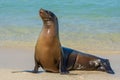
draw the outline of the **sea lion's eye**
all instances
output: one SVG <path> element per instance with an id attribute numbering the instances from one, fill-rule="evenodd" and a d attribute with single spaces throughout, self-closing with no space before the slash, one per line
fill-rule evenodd
<path id="1" fill-rule="evenodd" d="M 49 14 L 49 11 L 47 11 L 45 12 Z"/>
<path id="2" fill-rule="evenodd" d="M 51 17 L 53 17 L 55 15 L 52 13 L 50 13 Z"/>

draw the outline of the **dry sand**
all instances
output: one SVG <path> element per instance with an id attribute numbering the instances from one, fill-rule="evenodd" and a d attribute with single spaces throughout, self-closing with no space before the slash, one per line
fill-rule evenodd
<path id="1" fill-rule="evenodd" d="M 58 73 L 53 73 L 41 72 L 37 74 L 34 74 L 28 71 L 32 71 L 32 70 L 34 66 L 34 57 L 33 59 L 34 53 L 34 48 L 31 49 L 27 48 L 24 49 L 20 48 L 0 48 L 0 80 L 120 80 L 120 54 L 95 54 L 100 56 L 106 58 L 108 58 L 110 60 L 111 64 L 112 67 L 115 72 L 115 74 L 114 75 L 108 74 L 104 72 L 92 71 L 70 71 L 70 74 L 68 75 L 61 75 Z M 42 69 L 39 70 L 42 71 Z M 17 72 L 15 73 L 12 72 Z"/>

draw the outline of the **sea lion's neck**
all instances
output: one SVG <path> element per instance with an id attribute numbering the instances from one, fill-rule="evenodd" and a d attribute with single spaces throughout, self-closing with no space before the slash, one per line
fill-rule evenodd
<path id="1" fill-rule="evenodd" d="M 56 22 L 50 21 L 44 21 L 43 24 L 43 28 L 46 32 L 48 34 L 52 34 L 53 36 L 53 34 L 57 36 L 59 36 L 58 24 L 57 20 Z"/>

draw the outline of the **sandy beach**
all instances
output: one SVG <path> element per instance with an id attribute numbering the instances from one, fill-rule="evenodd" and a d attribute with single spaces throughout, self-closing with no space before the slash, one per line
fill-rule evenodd
<path id="1" fill-rule="evenodd" d="M 48 0 L 1 0 L 0 3 L 0 80 L 120 80 L 120 4 L 120 0 L 90 0 L 92 1 L 84 0 L 57 0 L 59 1 L 53 0 L 54 1 Z M 41 69 L 39 69 L 40 73 L 36 74 L 30 72 L 34 69 L 34 48 L 40 32 L 42 28 L 43 23 L 39 15 L 39 11 L 41 7 L 42 8 L 53 12 L 57 16 L 59 25 L 59 34 L 61 45 L 67 47 L 72 48 L 76 50 L 95 55 L 105 58 L 109 59 L 112 67 L 115 73 L 114 75 L 103 72 L 95 71 L 70 71 L 70 74 L 66 75 L 61 75 L 58 73 L 51 73 L 45 72 Z"/>
<path id="2" fill-rule="evenodd" d="M 70 71 L 70 74 L 66 75 L 61 75 L 58 73 L 52 73 L 44 72 L 41 68 L 39 71 L 41 72 L 36 74 L 31 73 L 32 69 L 33 71 L 34 63 L 34 57 L 33 59 L 34 53 L 34 48 L 0 48 L 0 78 L 2 80 L 119 80 L 120 78 L 120 66 L 119 68 L 120 64 L 119 65 L 120 58 L 120 54 L 114 53 L 116 54 L 93 54 L 101 57 L 107 58 L 109 59 L 112 67 L 115 72 L 115 74 L 113 75 L 103 72 L 93 71 Z"/>

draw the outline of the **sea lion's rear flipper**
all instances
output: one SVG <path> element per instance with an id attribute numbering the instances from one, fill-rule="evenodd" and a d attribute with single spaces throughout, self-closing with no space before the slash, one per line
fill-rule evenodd
<path id="1" fill-rule="evenodd" d="M 68 74 L 69 72 L 67 69 L 67 58 L 64 53 L 62 49 L 61 52 L 61 58 L 59 66 L 59 70 L 61 74 Z"/>

